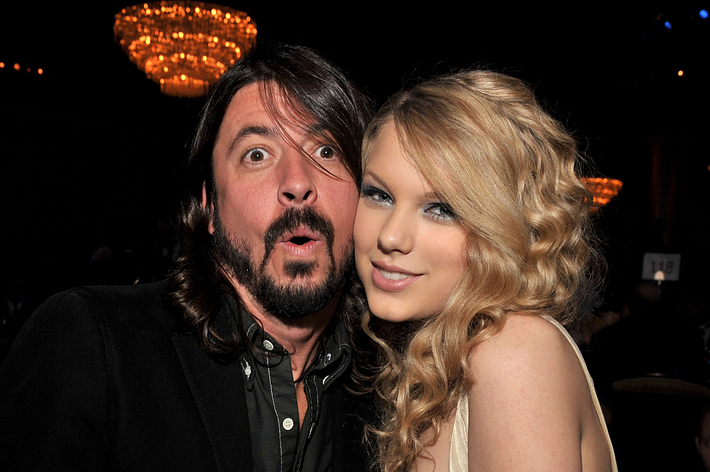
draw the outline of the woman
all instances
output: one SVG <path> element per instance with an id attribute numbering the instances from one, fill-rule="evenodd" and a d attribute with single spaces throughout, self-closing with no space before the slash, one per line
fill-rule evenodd
<path id="1" fill-rule="evenodd" d="M 530 89 L 517 79 L 486 71 L 468 71 L 435 79 L 394 96 L 379 112 L 369 127 L 363 144 L 364 171 L 354 235 L 357 269 L 365 289 L 370 312 L 364 316 L 364 329 L 378 344 L 379 366 L 373 389 L 381 405 L 382 421 L 376 432 L 379 465 L 382 471 L 616 470 L 614 455 L 596 395 L 578 349 L 563 327 L 581 316 L 595 287 L 591 269 L 600 258 L 589 242 L 588 219 L 591 196 L 574 173 L 578 161 L 574 139 L 538 105 Z"/>

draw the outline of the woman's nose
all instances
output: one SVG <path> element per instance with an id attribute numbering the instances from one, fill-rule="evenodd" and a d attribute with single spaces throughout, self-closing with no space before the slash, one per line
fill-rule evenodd
<path id="1" fill-rule="evenodd" d="M 414 218 L 408 213 L 402 209 L 395 208 L 385 221 L 378 236 L 378 247 L 384 253 L 398 252 L 406 254 L 412 251 L 414 242 L 415 224 Z"/>

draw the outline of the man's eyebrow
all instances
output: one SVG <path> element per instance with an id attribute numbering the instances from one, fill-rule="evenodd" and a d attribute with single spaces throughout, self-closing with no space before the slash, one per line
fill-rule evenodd
<path id="1" fill-rule="evenodd" d="M 331 134 L 329 127 L 322 123 L 317 122 L 307 126 L 306 130 L 307 134 L 318 136 L 319 135 L 327 134 Z"/>
<path id="2" fill-rule="evenodd" d="M 266 137 L 272 137 L 276 135 L 276 132 L 273 128 L 265 126 L 248 126 L 241 129 L 234 138 L 231 143 L 228 150 L 231 153 L 239 144 L 242 141 L 248 137 L 254 135 Z"/>

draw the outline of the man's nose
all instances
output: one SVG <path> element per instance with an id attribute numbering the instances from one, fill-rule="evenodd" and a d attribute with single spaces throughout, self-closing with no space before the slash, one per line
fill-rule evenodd
<path id="1" fill-rule="evenodd" d="M 299 151 L 294 149 L 289 151 L 286 155 L 281 158 L 279 162 L 279 181 L 278 198 L 280 203 L 284 206 L 300 206 L 313 204 L 317 199 L 318 193 L 314 177 L 318 171 L 313 164 L 309 162 L 307 157 L 303 156 Z"/>

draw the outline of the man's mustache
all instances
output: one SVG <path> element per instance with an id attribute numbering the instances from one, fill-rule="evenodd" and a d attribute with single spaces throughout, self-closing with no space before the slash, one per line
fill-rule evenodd
<path id="1" fill-rule="evenodd" d="M 316 211 L 313 207 L 308 206 L 301 208 L 291 207 L 284 211 L 267 229 L 264 236 L 265 250 L 262 266 L 266 263 L 276 243 L 287 233 L 293 231 L 303 226 L 321 234 L 327 242 L 327 247 L 332 249 L 334 240 L 334 229 L 333 225 L 329 219 Z"/>

